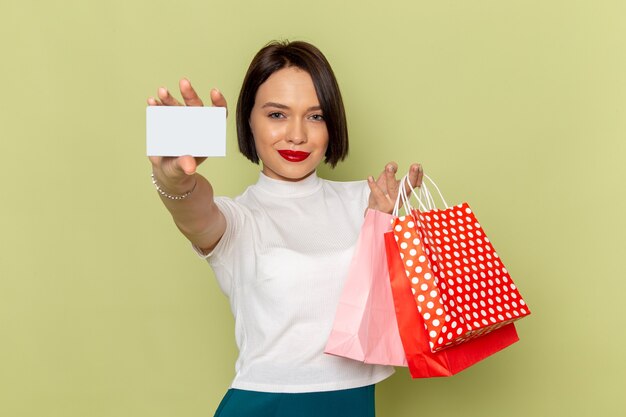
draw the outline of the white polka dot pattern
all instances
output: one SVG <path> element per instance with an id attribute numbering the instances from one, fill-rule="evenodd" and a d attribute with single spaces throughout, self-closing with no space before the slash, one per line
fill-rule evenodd
<path id="1" fill-rule="evenodd" d="M 431 348 L 435 352 L 487 333 L 531 314 L 508 273 L 467 203 L 447 209 L 424 212 L 413 211 L 413 215 L 395 218 L 393 230 L 418 309 L 423 317 Z"/>

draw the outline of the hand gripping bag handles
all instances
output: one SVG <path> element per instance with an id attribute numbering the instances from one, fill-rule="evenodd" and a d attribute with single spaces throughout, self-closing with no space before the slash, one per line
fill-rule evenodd
<path id="1" fill-rule="evenodd" d="M 398 325 L 408 364 L 411 374 L 414 378 L 452 375 L 470 366 L 517 341 L 518 337 L 513 325 L 505 323 L 479 335 L 450 343 L 446 342 L 448 334 L 452 333 L 450 340 L 454 338 L 452 319 L 453 315 L 448 313 L 446 301 L 450 298 L 450 294 L 444 294 L 438 286 L 440 269 L 438 265 L 431 262 L 427 248 L 419 229 L 419 212 L 411 209 L 407 196 L 401 192 L 396 203 L 395 216 L 393 230 L 385 234 L 385 242 L 388 265 Z M 428 199 L 428 205 L 433 202 L 424 184 L 420 190 L 423 199 Z M 402 197 L 405 210 L 409 215 L 398 217 L 399 202 Z M 443 336 L 446 347 L 443 351 L 435 345 Z M 426 239 L 429 233 L 423 232 Z"/>
<path id="2" fill-rule="evenodd" d="M 407 366 L 406 360 L 396 321 L 394 303 L 392 296 L 385 252 L 384 233 L 390 230 L 392 215 L 368 209 L 359 235 L 344 287 L 338 305 L 332 329 L 324 353 L 340 356 L 371 364 Z"/>

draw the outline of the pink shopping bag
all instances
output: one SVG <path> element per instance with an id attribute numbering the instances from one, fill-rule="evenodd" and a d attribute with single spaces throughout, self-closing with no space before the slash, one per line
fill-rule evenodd
<path id="1" fill-rule="evenodd" d="M 390 231 L 392 218 L 390 214 L 368 209 L 363 223 L 343 291 L 339 301 L 333 326 L 324 353 L 345 357 L 370 364 L 408 366 L 398 328 L 385 251 L 384 233 Z"/>

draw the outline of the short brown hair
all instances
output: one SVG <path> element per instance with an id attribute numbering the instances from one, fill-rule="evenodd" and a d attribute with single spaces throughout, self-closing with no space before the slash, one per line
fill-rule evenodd
<path id="1" fill-rule="evenodd" d="M 236 112 L 236 120 L 239 148 L 241 153 L 254 163 L 259 163 L 259 161 L 249 120 L 255 101 L 257 90 L 274 72 L 287 67 L 296 67 L 307 72 L 311 76 L 325 121 L 329 137 L 329 141 L 325 156 L 325 162 L 333 167 L 347 156 L 349 147 L 346 117 L 340 90 L 331 66 L 319 49 L 309 43 L 301 41 L 272 41 L 260 50 L 253 59 L 245 76 L 238 100 Z"/>

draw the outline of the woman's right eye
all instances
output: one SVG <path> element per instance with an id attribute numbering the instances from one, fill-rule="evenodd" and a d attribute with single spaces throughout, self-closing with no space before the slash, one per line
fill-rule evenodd
<path id="1" fill-rule="evenodd" d="M 268 117 L 273 118 L 282 118 L 285 116 L 282 113 L 278 112 L 273 112 L 269 114 Z"/>

